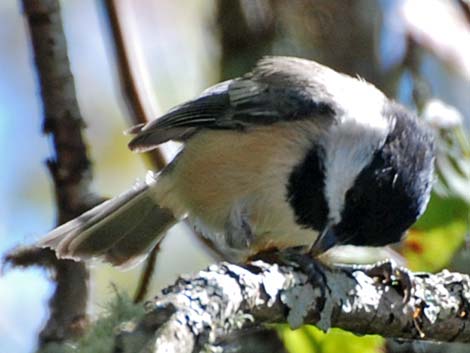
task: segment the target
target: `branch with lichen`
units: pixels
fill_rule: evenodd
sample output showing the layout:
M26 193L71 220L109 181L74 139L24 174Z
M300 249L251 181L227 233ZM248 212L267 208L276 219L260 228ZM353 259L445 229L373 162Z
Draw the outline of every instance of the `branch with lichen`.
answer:
M136 321L123 326L115 340L115 352L168 352L223 351L228 339L241 330L269 323L287 323L293 328L306 324L312 324L324 330L337 327L359 334L372 334L405 339L470 342L469 312L470 308L470 277L459 273L452 273L445 270L436 274L421 273L411 274L415 287L408 301L404 303L403 292L397 283L380 281L367 275L362 269L352 267L339 269L317 268L324 280L325 290L321 290L317 280L312 282L299 268L287 265L269 264L259 261L243 266L225 263L214 265L192 276L182 277L173 285L163 290L161 295L147 304L147 313Z

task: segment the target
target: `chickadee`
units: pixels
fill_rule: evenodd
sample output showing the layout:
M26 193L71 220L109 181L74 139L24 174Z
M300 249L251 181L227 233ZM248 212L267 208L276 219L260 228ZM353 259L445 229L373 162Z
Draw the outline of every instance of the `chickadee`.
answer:
M99 205L71 221L53 230L40 244L54 249L60 258L84 259L98 257L117 265L133 264L157 244L169 228L185 217L211 241L226 258L239 261L269 249L304 247L317 254L337 245L382 246L399 241L404 233L424 211L429 199L433 175L434 148L432 134L414 115L398 104L389 100L375 87L359 78L353 78L311 61L289 57L266 57L259 61L253 70L242 77L220 83L206 90L197 98L176 107L158 119L131 129L135 136L129 144L131 150L142 152L150 150L171 139L184 143L184 148L161 173L149 175L145 181L131 190Z

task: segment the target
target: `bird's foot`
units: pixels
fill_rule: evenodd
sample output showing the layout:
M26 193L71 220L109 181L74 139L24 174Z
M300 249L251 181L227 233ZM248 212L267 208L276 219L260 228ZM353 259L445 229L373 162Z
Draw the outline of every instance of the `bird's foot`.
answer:
M258 254L255 258L257 259L266 260L270 263L276 263L282 265L290 266L298 269L306 275L310 283L315 287L320 289L322 298L326 294L326 290L331 291L327 284L327 279L325 273L326 266L318 260L314 258L308 253L305 252L305 247L294 248L285 249L281 251L271 251Z
M403 297L402 303L407 305L414 292L415 283L413 273L405 267L399 266L392 260L387 260L369 265L336 265L334 266L352 275L352 272L359 271L363 272L368 276L385 285L388 285L393 287L401 292Z

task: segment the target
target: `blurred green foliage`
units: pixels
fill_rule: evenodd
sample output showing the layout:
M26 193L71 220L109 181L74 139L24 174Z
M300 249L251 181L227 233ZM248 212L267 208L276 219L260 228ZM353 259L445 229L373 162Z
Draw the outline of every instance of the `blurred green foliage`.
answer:
M416 271L427 271L434 272L442 269L448 266L456 252L464 245L467 228L468 206L463 200L454 197L450 198L443 197L433 194L430 204L426 213L416 225L409 233L403 245L403 253L407 259L409 268Z
M289 352L296 353L377 353L382 351L384 339L380 336L374 335L369 335L360 337L348 332L338 329L331 329L326 333L313 326L305 326L293 331L287 325L279 325L278 332Z

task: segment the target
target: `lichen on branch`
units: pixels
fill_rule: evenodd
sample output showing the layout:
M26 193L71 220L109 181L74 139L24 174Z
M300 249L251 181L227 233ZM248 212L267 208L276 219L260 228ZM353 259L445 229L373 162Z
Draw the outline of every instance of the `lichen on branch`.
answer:
M305 324L313 324L324 330L334 327L346 329L358 334L379 334L385 337L428 340L470 342L470 329L467 324L470 299L470 278L466 275L444 271L437 274L416 273L412 275L414 289L408 301L403 303L403 291L399 283L392 281L384 282L368 276L362 268L318 268L325 280L325 290L297 267L256 261L244 266L225 263L216 264L194 275L182 277L173 285L167 288L154 300L147 303L147 314L118 334L115 349L121 352L187 352L200 351L209 347L223 347L225 338L240 330L269 323L288 323L292 328Z

